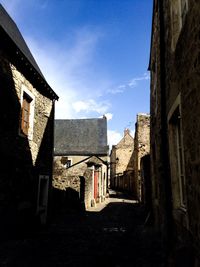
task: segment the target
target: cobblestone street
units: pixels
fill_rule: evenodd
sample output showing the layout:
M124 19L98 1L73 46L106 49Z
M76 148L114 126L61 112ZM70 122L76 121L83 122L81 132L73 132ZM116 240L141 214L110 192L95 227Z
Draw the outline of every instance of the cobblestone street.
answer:
M0 255L0 266L5 267L13 267L18 266L22 267L71 266L109 266L113 267L134 266L142 267L146 266L153 267L162 266L163 261L159 239L152 231L144 226L145 216L142 208L133 200L121 194L111 191L110 196L104 204L100 204L97 208L92 208L88 211L83 213L70 211L55 218L48 227L42 230L27 234L22 238L16 238L1 242Z

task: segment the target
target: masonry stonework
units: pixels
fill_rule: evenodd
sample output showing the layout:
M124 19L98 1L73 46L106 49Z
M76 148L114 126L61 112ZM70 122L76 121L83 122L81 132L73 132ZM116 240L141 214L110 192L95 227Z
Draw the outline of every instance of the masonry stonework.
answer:
M1 187L0 185L1 205L5 207L0 209L4 215L5 221L11 220L11 217L16 214L15 220L21 222L23 216L25 216L27 221L29 217L36 215L38 193L39 175L47 175L49 178L49 187L51 183L52 167L53 124L54 110L53 101L37 90L15 66L8 61L5 57L1 56L0 59L0 64L2 67L0 70L1 85L5 87L1 89L1 94L2 108L7 103L12 106L12 111L8 113L2 110L1 148L1 152L4 157L1 170ZM30 139L25 136L21 133L21 100L23 93L23 88L25 88L34 96L35 100L33 119L33 125L32 138ZM4 208L8 210L5 215ZM6 88L8 83L10 88ZM14 199L15 205L12 204Z
M53 144L54 108L54 104L58 97L50 87L46 81L15 23L0 3L0 102L0 116L1 120L0 135L0 151L1 155L0 174L0 226L1 236L11 231L22 230L29 228L41 223L45 224L48 217L51 184L52 180Z
M68 157L58 156L54 156L54 168L53 183L54 191L60 191L60 193L64 195L65 201L64 206L69 207L77 206L75 208L83 208L87 209L91 207L94 203L94 194L93 189L95 165L98 161L98 165L97 169L99 174L99 180L97 202L101 202L105 200L106 194L106 184L107 166L104 166L99 160L92 160L92 163L90 164L91 159L86 159L89 157L81 156L72 156ZM70 158L72 161L72 166L68 168L66 167L65 160L66 158ZM102 160L106 161L107 157L103 157ZM63 205L61 202L60 205Z
M150 153L150 115L148 114L139 113L138 115L137 113L137 118L135 130L135 136L134 141L135 139L134 146L134 168L135 172L136 190L136 195L139 201L142 201L143 182L141 178L141 158Z
M14 83L19 103L21 103L21 100L23 92L22 90L23 86L30 92L35 96L34 119L33 117L34 121L33 138L29 139L29 144L32 156L33 164L35 164L38 154L44 133L46 127L53 107L53 104L51 100L37 91L37 89L26 79L22 73L20 73L14 65L10 64ZM8 61L7 64L9 64Z
M110 164L111 164L110 168L111 172L110 173L111 187L114 188L118 188L118 189L127 191L133 193L131 194L135 193L134 171L134 161L133 157L134 147L134 140L130 133L130 129L125 129L124 134L124 136L118 144L112 147L112 149L110 157Z
M154 211L156 222L165 234L167 242L172 237L173 256L171 260L171 266L180 266L181 262L185 264L184 266L200 266L200 213L198 208L200 204L199 199L199 151L200 144L199 141L200 125L199 121L200 109L199 103L200 99L200 93L199 89L200 83L200 62L199 58L200 52L200 40L199 36L200 26L200 1L184 0L180 6L178 1L172 1L161 2L163 1L154 1L154 9L152 33L151 54L150 64L151 76L151 148L152 176L154 203ZM175 18L178 18L178 24Z

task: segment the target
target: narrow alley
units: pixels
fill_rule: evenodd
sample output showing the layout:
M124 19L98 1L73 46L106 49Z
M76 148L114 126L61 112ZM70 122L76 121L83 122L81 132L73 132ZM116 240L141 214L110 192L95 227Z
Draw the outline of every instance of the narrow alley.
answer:
M0 124L0 267L178 267L200 267L200 81L200 0L124 0L52 0L28 1L0 0Z
M118 192L110 191L110 196L104 203L99 205L98 208L91 208L86 212L79 212L72 210L61 214L54 219L49 226L44 229L30 233L26 232L23 236L12 238L9 240L1 242L0 247L0 266L5 267L14 267L18 266L22 267L71 266L108 266L112 267L139 266L146 266L151 267L163 266L164 259L161 250L161 245L158 238L149 227L144 225L146 216L142 207L129 197Z

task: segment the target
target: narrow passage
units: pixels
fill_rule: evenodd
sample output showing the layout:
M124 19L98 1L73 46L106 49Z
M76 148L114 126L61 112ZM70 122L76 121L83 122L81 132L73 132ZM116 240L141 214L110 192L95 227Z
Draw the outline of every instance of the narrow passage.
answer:
M68 211L53 219L50 225L45 229L32 233L28 233L22 238L14 238L10 240L2 242L0 248L0 266L5 267L14 267L18 266L23 267L53 267L70 266L75 267L84 266L88 267L93 266L128 267L126 266L143 267L153 267L162 266L163 260L161 248L158 236L148 227L144 226L145 216L144 209L135 201L129 197L118 192L110 191L110 197L106 200L104 204L100 204L97 208L92 208L86 212Z

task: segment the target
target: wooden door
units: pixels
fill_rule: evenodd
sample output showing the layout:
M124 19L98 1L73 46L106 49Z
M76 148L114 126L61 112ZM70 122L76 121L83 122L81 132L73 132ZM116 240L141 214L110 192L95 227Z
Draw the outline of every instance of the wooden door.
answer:
M94 197L95 201L97 201L98 195L98 171L94 171Z

